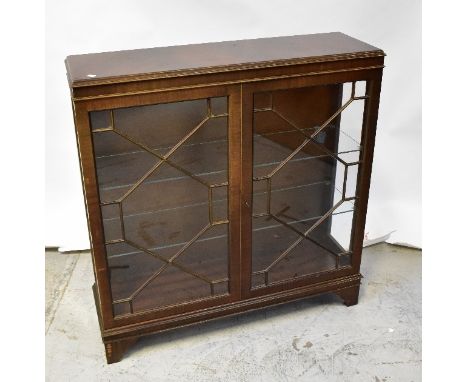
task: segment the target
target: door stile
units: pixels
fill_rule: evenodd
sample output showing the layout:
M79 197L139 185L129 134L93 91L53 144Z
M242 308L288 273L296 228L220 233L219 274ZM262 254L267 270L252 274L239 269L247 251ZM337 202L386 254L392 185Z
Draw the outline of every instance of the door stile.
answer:
M229 290L233 301L241 300L241 263L241 214L240 203L242 168L242 154L241 119L242 111L241 86L231 87L229 94L229 105L228 109L229 117L228 131L229 151L228 157L229 169L229 193L228 197L229 203L229 272L230 283Z
M88 112L87 104L83 103L73 104L74 111L76 128L75 128L80 159L80 166L87 218L93 262L96 283L99 291L96 303L98 304L98 312L101 320L100 324L106 329L113 326L113 314L112 299L108 266L107 261L100 205L99 200L99 194L94 156L93 144Z
M252 179L253 169L253 93L248 85L241 85L242 109L242 121L241 125L242 153L241 161L242 165L241 205L241 281L242 297L246 298L250 296L251 286L252 262L252 201L253 183Z

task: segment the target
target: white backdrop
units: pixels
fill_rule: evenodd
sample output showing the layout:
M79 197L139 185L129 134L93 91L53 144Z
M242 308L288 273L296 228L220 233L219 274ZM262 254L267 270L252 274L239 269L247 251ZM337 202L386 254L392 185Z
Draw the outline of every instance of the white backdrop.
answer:
M366 228L367 239L372 239L394 231L389 241L421 246L421 1L356 0L352 1L322 0L310 1L245 0L231 1L216 0L177 1L71 0L46 0L46 245L75 249L89 248L89 244L73 124L73 119L64 64L65 56L75 54L251 38L339 31L383 49L387 54L384 74L371 189Z

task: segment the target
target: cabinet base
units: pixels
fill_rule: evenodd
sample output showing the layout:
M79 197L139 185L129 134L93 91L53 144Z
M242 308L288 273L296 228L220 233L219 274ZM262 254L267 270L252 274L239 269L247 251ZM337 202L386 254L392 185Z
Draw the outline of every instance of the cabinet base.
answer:
M99 309L97 309L101 328L102 338L105 346L107 362L112 363L119 362L130 347L142 336L158 333L180 327L187 326L220 318L232 316L262 308L281 304L305 298L309 298L328 293L332 293L339 296L346 306L357 305L361 278L361 274L353 274L342 278L310 285L265 296L261 296L239 301L225 305L165 318L157 320L144 322L130 327L124 326L106 330L103 327ZM98 294L95 284L93 288L97 307L98 305Z

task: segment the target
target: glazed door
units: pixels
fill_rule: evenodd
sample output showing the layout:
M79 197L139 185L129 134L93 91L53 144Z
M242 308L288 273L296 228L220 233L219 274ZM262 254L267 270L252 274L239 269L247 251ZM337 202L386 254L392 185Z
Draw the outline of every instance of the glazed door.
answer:
M240 154L239 141L240 129L238 105L240 93L234 88L220 87L216 88L155 94L113 101L99 101L89 106L89 123L95 158L96 181L103 232L103 246L94 244L95 256L105 255L107 270L107 280L101 282L100 288L109 287L113 318L130 322L135 315L147 314L149 318L198 309L235 300L239 295L240 282L237 269L239 262L239 172Z
M325 84L313 84L315 80L310 78L281 80L244 86L243 108L246 113L243 120L243 138L250 146L244 148L244 156L251 156L249 166L244 161L243 218L243 260L245 276L243 280L243 296L256 296L351 274L358 267L353 256L353 221L355 223L358 176L362 159L361 131L366 95L366 81Z

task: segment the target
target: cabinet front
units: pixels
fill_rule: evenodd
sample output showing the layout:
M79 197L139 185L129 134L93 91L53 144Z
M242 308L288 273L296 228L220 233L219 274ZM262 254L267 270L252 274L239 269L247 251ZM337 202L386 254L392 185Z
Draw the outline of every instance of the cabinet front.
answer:
M220 94L216 91L203 98L164 102L164 98L151 104L91 111L89 117L94 153L109 283L114 318L150 311L170 309L177 306L177 313L199 307L231 300L237 282L230 277L232 257L236 255L236 234L232 233L231 220L236 212L230 208L232 171L229 156L235 156L232 139L233 131L229 94Z
M361 132L366 91L366 82L340 83L325 85L307 86L299 80L294 83L286 81L251 86L246 89L244 102L251 115L245 117L244 127L251 131L252 165L248 172L251 183L247 185L250 218L245 217L250 235L244 248L250 255L250 274L244 283L251 284L246 293L262 294L269 292L276 286L277 290L301 285L305 283L349 273L353 264L353 225L357 195L358 174L362 159Z

